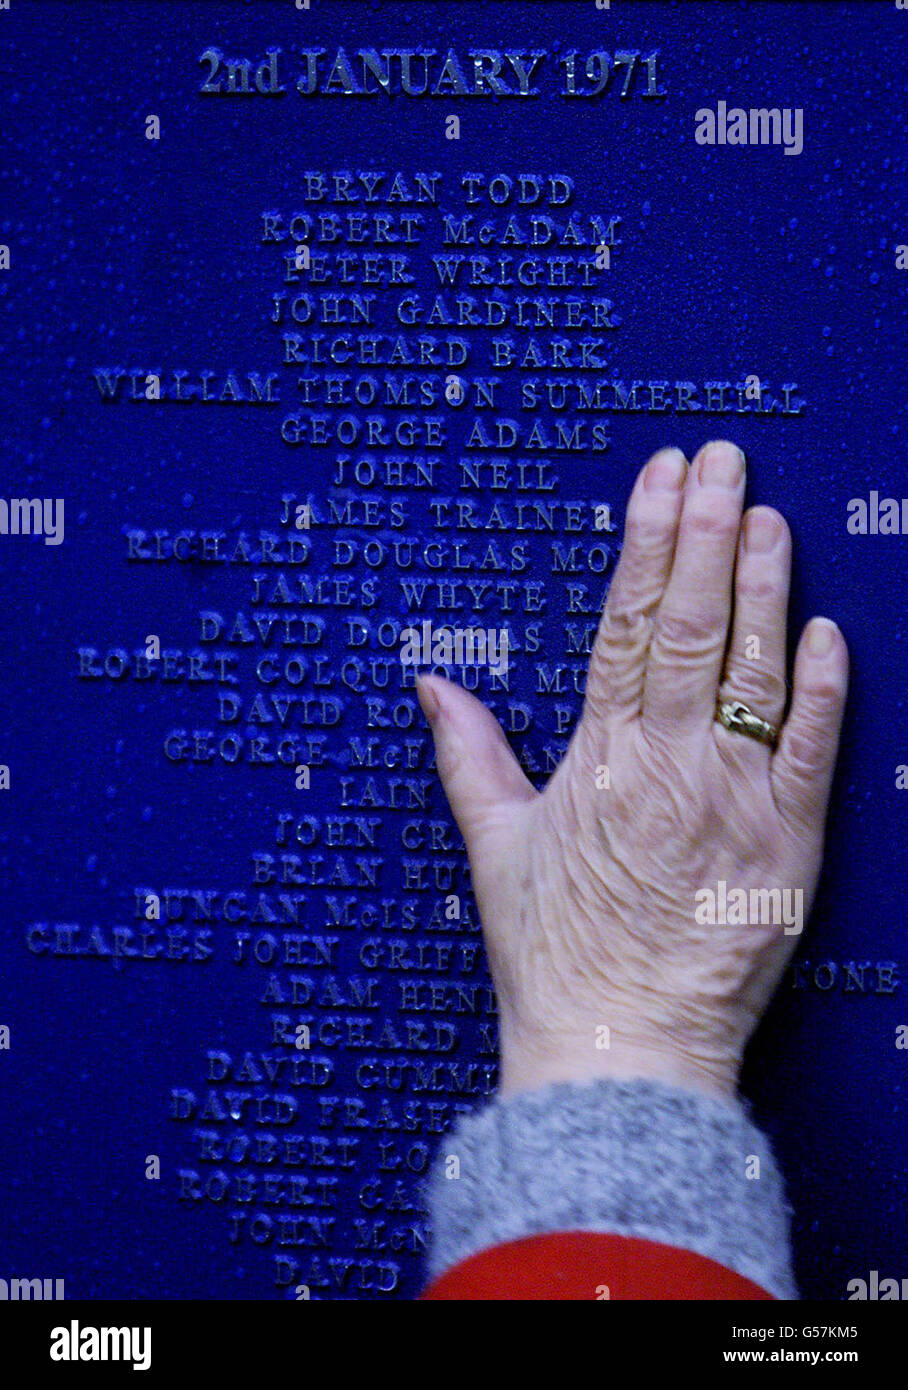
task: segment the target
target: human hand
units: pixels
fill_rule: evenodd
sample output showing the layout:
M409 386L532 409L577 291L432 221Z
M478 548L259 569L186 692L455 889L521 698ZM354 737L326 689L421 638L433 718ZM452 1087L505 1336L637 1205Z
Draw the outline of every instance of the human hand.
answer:
M638 478L628 506L624 542L591 657L582 716L562 763L541 795L529 784L492 713L462 688L436 677L421 677L417 690L435 739L439 773L465 841L498 1000L503 1095L556 1081L642 1075L728 1094L735 1091L741 1056L798 940L780 924L714 925L696 920L701 890L800 890L806 918L819 875L825 816L847 685L847 649L838 628L825 618L810 621L797 648L791 706L775 749L716 722L716 700L742 700L758 716L779 728L786 704L785 641L792 538L782 517L767 507L751 508L742 521L745 461L734 444L706 444L689 467L678 449L659 450ZM597 769L608 768L608 787L597 786Z

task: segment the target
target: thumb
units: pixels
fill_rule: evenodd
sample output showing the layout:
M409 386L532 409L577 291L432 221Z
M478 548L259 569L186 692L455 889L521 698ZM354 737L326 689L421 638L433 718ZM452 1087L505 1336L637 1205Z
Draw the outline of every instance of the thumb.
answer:
M514 803L534 800L538 794L524 774L497 720L481 702L461 687L447 680L432 676L420 676L417 681L417 695L433 733L438 771L452 811L465 840L469 841L469 835L487 816Z

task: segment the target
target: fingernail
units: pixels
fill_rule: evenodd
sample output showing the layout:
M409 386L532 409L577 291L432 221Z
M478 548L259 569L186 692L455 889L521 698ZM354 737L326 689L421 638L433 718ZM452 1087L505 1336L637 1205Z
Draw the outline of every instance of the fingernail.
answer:
M833 646L837 627L832 621L824 618L813 619L809 627L807 638L807 649L810 655L816 657L823 657L829 654Z
M730 488L737 487L743 475L745 463L744 455L738 447L726 441L714 441L706 445L700 460L699 473L700 481L705 484Z
M677 491L682 487L685 479L687 463L685 456L679 449L667 448L658 452L648 463L644 478L645 487L649 491Z
M774 549L783 531L776 516L771 510L753 509L746 514L744 526L744 546L749 553L767 553Z
M417 681L417 697L427 720L431 723L439 712L440 704L436 693L432 685L428 684L421 676Z

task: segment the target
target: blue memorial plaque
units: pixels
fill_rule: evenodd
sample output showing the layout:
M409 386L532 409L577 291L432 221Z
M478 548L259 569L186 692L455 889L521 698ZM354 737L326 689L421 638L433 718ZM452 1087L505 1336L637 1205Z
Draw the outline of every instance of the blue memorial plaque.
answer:
M496 1012L466 860L440 784L400 633L455 621L508 629L509 669L451 671L490 704L538 786L560 761L579 711L591 639L620 548L625 503L636 471L656 447L730 436L748 453L749 500L779 507L795 536L792 631L819 610L844 629L854 672L819 897L799 950L748 1053L743 1088L777 1152L793 1203L796 1276L805 1298L845 1299L849 1279L906 1275L904 824L908 800L903 526L908 257L905 93L908 16L891 3L340 3L13 3L1 12L0 384L6 493L0 510L3 902L0 967L1 1275L64 1280L66 1298L197 1299L411 1299L422 1288L427 1225L420 1188L442 1133L496 1088Z

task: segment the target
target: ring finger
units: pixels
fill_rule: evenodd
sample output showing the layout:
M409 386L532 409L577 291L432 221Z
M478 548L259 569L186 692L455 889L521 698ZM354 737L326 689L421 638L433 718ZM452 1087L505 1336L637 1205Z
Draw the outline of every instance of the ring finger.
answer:
M732 631L719 698L723 701L741 700L758 716L776 727L780 724L786 704L786 626L791 560L791 537L786 523L779 513L763 506L749 509L743 520L736 558ZM715 727L726 738L741 742L741 735L729 732L718 722Z

